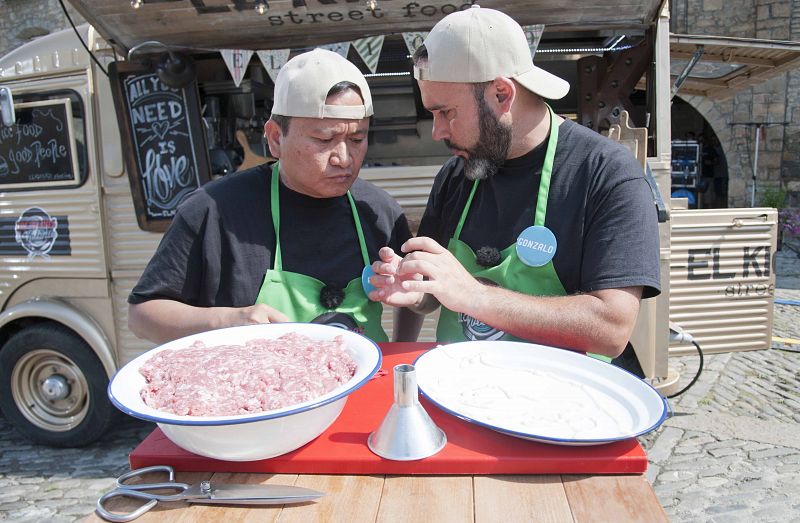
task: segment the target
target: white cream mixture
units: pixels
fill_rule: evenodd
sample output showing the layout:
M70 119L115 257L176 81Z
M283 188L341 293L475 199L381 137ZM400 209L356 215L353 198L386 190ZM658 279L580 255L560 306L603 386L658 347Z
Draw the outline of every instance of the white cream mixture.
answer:
M630 433L635 424L632 414L621 402L599 387L572 377L570 373L558 371L557 367L542 365L543 369L521 368L492 356L490 349L469 354L450 354L446 351L448 372L438 372L426 377L425 392L445 407L468 417L506 430L541 436L568 439L604 439Z

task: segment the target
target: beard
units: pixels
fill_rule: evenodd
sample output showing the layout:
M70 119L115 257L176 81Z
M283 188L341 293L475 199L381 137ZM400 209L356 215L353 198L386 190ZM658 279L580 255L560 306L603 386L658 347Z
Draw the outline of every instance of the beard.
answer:
M469 180L486 179L496 174L507 158L511 143L512 134L511 127L500 122L491 112L483 97L483 90L475 90L475 97L478 108L479 124L479 138L476 145L470 149L456 146L448 140L444 140L447 146L467 152L469 156L464 162L464 174Z

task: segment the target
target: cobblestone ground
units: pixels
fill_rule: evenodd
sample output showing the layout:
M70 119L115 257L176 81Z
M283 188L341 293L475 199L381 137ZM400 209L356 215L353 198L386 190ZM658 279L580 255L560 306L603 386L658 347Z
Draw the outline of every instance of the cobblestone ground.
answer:
M775 342L770 350L706 356L705 369L697 383L686 393L670 402L675 414L657 430L641 439L651 461L647 476L672 522L745 522L800 521L800 344ZM97 498L112 486L114 479L127 469L127 454L152 430L153 425L126 417L98 443L82 449L55 449L29 444L0 415L0 521L61 523L79 520L92 512ZM779 253L777 260L777 298L800 301L800 259L790 251ZM774 337L800 339L800 306L775 305ZM699 361L694 355L670 359L670 365L678 370L686 384L694 375Z
M116 477L128 470L127 456L143 438L153 430L155 426L126 416L99 442L81 449L57 449L32 444L17 432L0 415L0 521L64 523L80 520L93 511L96 500L113 486Z
M696 384L684 394L670 401L675 414L660 429L640 439L647 452L650 464L647 476L671 520L678 522L755 522L800 521L800 375L800 340L799 344L775 342L770 350L733 353L706 356L703 374ZM782 251L777 258L777 298L800 301L800 259L791 251ZM800 306L776 304L773 337L795 340L800 339ZM695 375L698 364L696 355L670 359L670 365L680 372L682 385Z

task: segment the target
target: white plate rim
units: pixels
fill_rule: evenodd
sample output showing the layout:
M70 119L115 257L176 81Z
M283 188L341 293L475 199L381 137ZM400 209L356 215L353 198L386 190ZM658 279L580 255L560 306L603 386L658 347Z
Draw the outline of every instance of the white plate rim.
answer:
M250 325L231 327L198 333L174 340L149 350L133 359L117 371L109 382L107 389L108 396L113 405L123 412L137 418L157 423L190 426L216 426L249 423L279 418L311 410L333 402L352 393L368 382L382 366L382 352L374 341L360 334L331 326L316 324L286 322L282 323ZM165 417L137 410L114 394L115 380L126 373L138 372L138 368L148 359L159 352L190 344L210 333L220 335L233 330L241 331L246 329L257 330L263 329L267 325L286 327L294 326L299 331L309 328L316 330L331 329L331 334L359 336L371 344L375 351L376 362L363 378L352 384L349 382L313 400L278 409L263 412L256 415L249 414L226 416L177 416Z
M504 341L468 341L440 345L423 353L415 359L414 366L418 367L421 361L437 350L443 350L459 345L491 344L510 345L518 346L523 345L534 350L557 351L558 357L575 358L576 362L590 366L599 365L606 365L614 369L610 372L618 372L627 379L632 379L648 393L654 394L660 399L661 409L657 421L647 428L617 437L597 439L587 438L561 438L522 432L511 430L472 418L454 410L438 401L430 394L426 392L423 384L418 382L420 392L424 397L438 408L451 415L468 422L511 436L523 439L545 443L571 446L598 445L611 443L637 437L650 432L660 426L667 417L669 410L668 401L654 387L630 372L624 369L589 356L566 349L524 342Z

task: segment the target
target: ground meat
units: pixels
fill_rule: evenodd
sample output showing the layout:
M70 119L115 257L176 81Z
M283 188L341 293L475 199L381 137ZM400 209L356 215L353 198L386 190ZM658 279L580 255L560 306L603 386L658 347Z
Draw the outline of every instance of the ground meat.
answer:
M296 333L290 333L274 340L258 339L249 341L242 345L227 345L207 347L201 342L196 342L187 348L162 351L148 360L139 370L148 382L140 393L143 401L152 408L180 415L217 416L248 414L272 410L311 400L328 392L351 379L355 372L357 365L346 349L341 335L330 341L318 341Z

